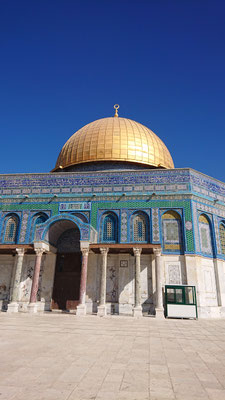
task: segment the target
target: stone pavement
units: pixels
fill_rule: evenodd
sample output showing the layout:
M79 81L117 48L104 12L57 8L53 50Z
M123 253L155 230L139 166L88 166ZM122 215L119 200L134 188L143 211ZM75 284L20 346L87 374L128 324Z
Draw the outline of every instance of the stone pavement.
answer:
M69 314L48 314L38 315L18 314L12 315L0 313L0 346L1 350L0 399L27 400L113 400L157 400L169 399L186 400L208 399L217 400L225 400L225 320L165 320L161 321L148 317L137 319L131 317L111 316L104 318L93 316L79 317Z

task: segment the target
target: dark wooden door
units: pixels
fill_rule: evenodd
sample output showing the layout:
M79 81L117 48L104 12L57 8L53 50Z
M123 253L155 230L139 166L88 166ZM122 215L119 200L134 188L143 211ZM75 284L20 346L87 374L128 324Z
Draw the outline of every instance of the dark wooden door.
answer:
M80 276L81 272L81 253L59 253L57 255L54 284L52 299L52 309L69 310L75 309L79 301Z

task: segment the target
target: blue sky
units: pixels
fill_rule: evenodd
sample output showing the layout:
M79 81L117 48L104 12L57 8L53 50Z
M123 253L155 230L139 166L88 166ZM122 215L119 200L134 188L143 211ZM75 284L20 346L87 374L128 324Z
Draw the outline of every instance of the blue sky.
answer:
M0 155L0 173L33 172L47 172L54 167L59 151L68 138L82 126L96 119L113 115L113 104L120 103L120 116L133 119L149 127L164 141L171 153L176 167L191 167L225 182L224 152L225 144L225 2L221 0L89 0L0 0L0 7Z

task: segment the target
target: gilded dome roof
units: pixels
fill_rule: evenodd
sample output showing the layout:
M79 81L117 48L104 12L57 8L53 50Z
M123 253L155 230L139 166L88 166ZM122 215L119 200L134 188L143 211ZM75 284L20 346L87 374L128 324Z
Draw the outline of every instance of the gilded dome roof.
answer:
M77 164L104 161L119 161L143 164L147 166L167 168L174 168L174 164L170 153L165 145L159 137L150 129L139 123L129 119L118 117L116 114L115 117L110 117L97 120L88 124L80 129L70 137L63 147L58 157L54 171L72 166Z

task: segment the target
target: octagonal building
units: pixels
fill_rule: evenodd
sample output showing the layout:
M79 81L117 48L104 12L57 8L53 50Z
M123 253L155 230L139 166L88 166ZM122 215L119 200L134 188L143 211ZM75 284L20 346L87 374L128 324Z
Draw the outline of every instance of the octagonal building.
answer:
M109 314L130 315L135 317L152 316L163 319L168 313L168 302L182 308L193 301L187 288L194 288L196 315L201 318L225 318L225 184L189 168L175 168L170 152L160 138L148 128L138 122L119 117L117 109L115 116L94 121L83 127L71 136L60 151L55 166L50 173L0 175L0 310L10 312L24 312L65 311L81 315L94 313L101 317Z

